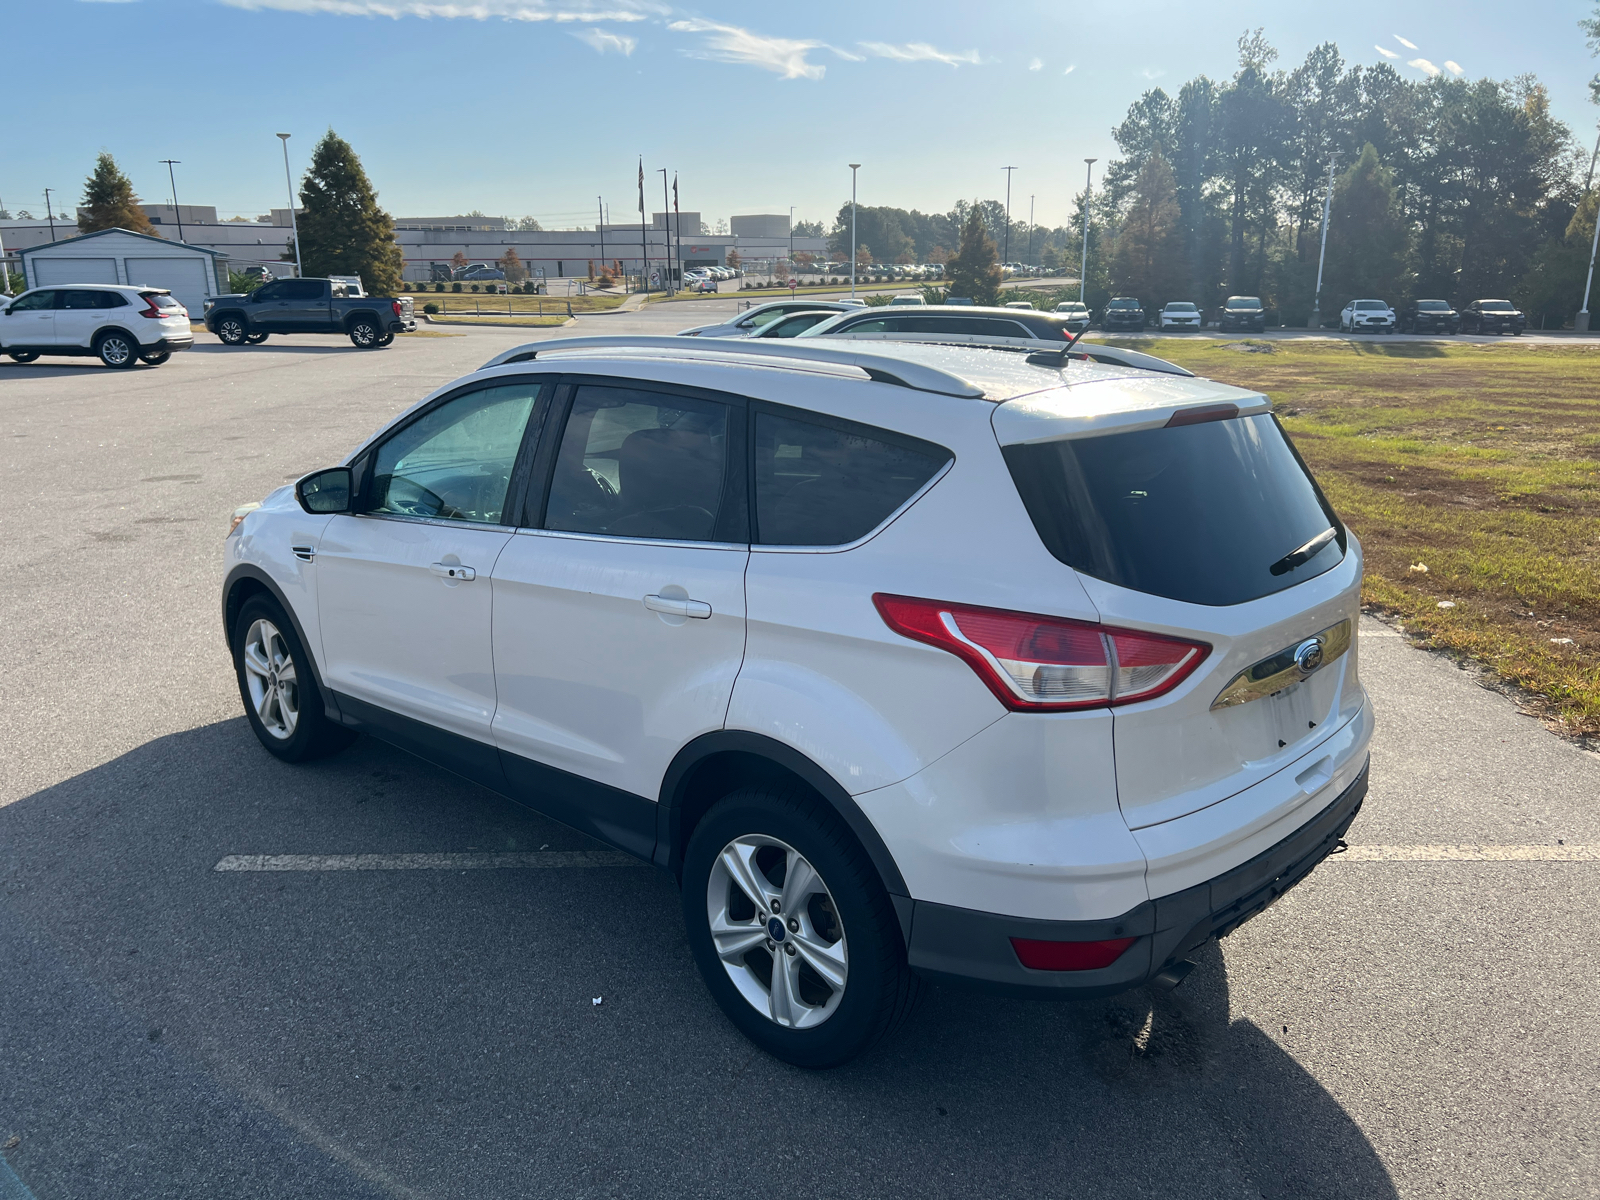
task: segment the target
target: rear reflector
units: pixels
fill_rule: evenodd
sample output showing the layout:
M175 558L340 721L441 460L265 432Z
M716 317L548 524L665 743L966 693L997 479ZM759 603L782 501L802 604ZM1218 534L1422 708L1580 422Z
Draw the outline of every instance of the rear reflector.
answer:
M1018 938L1014 937L1010 939L1019 960L1024 967L1035 970L1054 971L1077 971L1101 969L1114 963L1136 939L1131 937L1097 941L1055 941Z
M1220 405L1200 406L1181 409L1175 412L1166 424L1168 428L1235 418L1239 415L1238 406L1233 404L1218 404Z
M1055 617L878 593L872 598L887 626L903 636L943 649L966 661L1001 702L1014 711L1063 711L1126 704L1151 699L1173 689L1206 658L1210 645L1156 634Z

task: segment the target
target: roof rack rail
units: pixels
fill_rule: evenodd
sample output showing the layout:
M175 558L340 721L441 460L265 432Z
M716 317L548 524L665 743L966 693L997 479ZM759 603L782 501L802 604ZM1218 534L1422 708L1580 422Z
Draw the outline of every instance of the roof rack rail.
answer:
M996 349L1027 353L1029 362L1037 365L1060 368L1070 358L1188 377L1193 377L1193 373L1172 362L1139 351L1076 340L1072 343L1054 347L1046 343L1041 349L1018 344L1018 340L997 338L988 341L980 334L958 342L941 338L936 334L893 334L872 335L875 342L899 342ZM847 333L824 335L830 340L845 340L851 336Z
M529 361L550 353L610 349L626 349L671 351L688 358L727 355L807 361L857 367L874 380L928 392L966 398L983 398L984 390L965 378L927 365L874 353L839 339L829 344L819 339L797 347L794 339L763 341L755 339L695 339L678 336L642 335L600 335L552 339L517 346L490 359L482 369Z

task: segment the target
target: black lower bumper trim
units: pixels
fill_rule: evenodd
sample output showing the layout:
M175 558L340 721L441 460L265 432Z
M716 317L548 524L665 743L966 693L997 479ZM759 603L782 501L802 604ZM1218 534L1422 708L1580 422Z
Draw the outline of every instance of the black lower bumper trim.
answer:
M1370 760L1355 779L1336 799L1294 833L1256 857L1207 882L1140 905L1117 917L1098 921L1056 921L1012 917L915 900L907 957L913 969L931 980L1013 994L1075 998L1111 995L1142 985L1166 967L1212 938L1223 938L1276 901L1334 851L1362 806L1368 787ZM1012 937L1073 941L1093 941L1132 936L1137 940L1113 965L1097 970L1056 972L1023 968L1010 943Z

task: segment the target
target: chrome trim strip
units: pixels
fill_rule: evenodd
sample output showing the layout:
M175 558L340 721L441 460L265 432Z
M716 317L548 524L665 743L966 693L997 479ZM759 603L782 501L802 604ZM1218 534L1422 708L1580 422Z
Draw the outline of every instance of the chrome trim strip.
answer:
M1240 705L1274 694L1307 678L1344 655L1352 644L1352 622L1346 619L1293 644L1239 672L1221 691L1210 707L1212 711Z
M660 546L688 549L701 549L746 552L752 548L746 542L718 542L690 541L633 537L547 529L521 528L514 531L518 535L546 537L606 543Z

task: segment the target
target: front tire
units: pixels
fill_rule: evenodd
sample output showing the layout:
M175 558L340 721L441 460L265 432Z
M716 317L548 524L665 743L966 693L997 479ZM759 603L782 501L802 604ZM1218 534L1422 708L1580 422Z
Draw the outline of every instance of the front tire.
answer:
M114 331L100 336L95 343L94 350L104 365L114 369L126 369L132 367L139 357L138 344L127 334Z
M23 364L32 362L36 360L40 357L40 352L34 351L12 351L7 353L15 362Z
M357 319L349 328L349 336L352 344L361 349L373 349L379 347L381 335L375 323L367 319Z
M244 603L232 631L232 645L237 678L247 718L260 743L272 754L287 762L303 762L334 752L349 744L355 734L328 719L307 653L281 607L271 598L259 594Z
M768 786L741 789L720 800L697 825L685 855L682 892L685 921L693 955L710 992L731 1022L755 1044L781 1060L806 1068L829 1068L851 1060L897 1026L910 1011L919 986L908 968L896 915L872 865L851 834L818 797L801 787Z
M216 327L216 333L222 343L231 346L236 346L245 344L251 334L244 318L232 315L228 315L218 320Z

